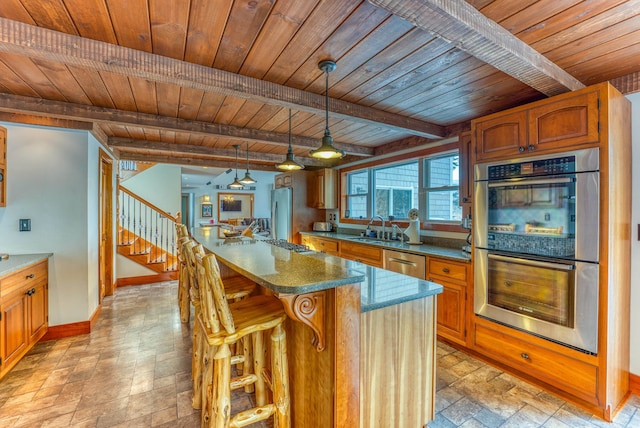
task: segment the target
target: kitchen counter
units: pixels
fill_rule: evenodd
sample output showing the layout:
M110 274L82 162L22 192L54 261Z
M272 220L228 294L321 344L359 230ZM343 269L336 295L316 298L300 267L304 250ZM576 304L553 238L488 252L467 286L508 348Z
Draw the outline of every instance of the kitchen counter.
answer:
M8 259L2 260L0 262L0 277L10 274L20 269L30 265L34 264L43 260L47 259L53 255L52 253L37 253L35 254L30 254L10 255Z
M299 294L320 291L349 284L361 283L361 311L364 312L434 295L442 292L442 286L433 282L419 279L326 254L315 252L304 252L300 253L271 245L259 239L239 238L224 239L218 237L218 233L206 233L202 230L195 229L194 236L203 246L216 255L219 261L233 270L276 293Z
M301 232L301 234L306 235L332 239L351 242L355 242L385 248L417 254L436 256L458 261L471 261L471 255L459 249L424 244L420 245L412 245L398 241L377 240L376 238L366 238L355 235L333 232L319 232L314 231L310 232Z

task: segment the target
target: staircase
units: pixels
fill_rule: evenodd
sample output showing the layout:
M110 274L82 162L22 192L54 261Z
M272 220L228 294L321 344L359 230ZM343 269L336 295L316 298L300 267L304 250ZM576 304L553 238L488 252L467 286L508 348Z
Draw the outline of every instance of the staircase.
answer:
M159 208L141 198L119 184L118 189L118 231L117 252L127 258L152 270L168 280L178 278L178 265L175 226L177 219Z

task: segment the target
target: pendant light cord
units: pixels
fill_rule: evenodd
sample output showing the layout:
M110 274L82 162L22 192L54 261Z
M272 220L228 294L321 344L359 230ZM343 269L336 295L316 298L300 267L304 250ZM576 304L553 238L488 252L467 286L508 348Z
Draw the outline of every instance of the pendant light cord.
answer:
M329 126L329 104L328 106L329 100L328 92L329 80L329 72L327 68L325 72L326 81L325 88L326 88L325 93L325 116L326 114L325 120L326 118L325 136L326 136L330 135Z

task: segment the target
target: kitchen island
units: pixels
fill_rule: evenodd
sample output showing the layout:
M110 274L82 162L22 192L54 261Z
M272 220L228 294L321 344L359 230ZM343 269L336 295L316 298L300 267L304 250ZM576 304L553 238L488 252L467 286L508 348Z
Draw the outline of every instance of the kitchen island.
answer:
M260 284L264 293L273 293L282 301L290 318L286 324L291 392L292 426L319 427L357 427L396 426L421 427L434 417L435 332L435 296L442 291L441 285L316 252L296 252L256 240L242 238L231 240L220 239L216 231L196 229L193 237L215 255L221 265Z

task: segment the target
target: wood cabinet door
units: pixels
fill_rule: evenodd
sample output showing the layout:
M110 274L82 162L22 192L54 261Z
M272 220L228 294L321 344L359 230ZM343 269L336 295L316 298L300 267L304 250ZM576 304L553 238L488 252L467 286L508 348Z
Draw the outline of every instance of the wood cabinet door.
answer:
M432 281L439 283L443 286L443 292L437 295L437 333L442 336L455 342L466 345L465 319L466 286L439 281L435 278L431 278Z
M487 160L505 158L511 158L525 152L527 145L527 110L520 111L502 114L491 115L485 119L481 119L472 123L472 128L476 141L476 154L477 160Z
M44 333L48 326L48 308L47 283L41 283L31 288L31 294L28 300L28 320L27 324L29 329L29 342L31 343L37 341Z
M529 144L533 146L535 151L562 148L576 149L581 144L599 144L599 94L596 90L571 97L561 99L553 102L549 102L529 110Z
M2 366L5 367L11 364L22 355L22 351L28 346L27 321L27 301L28 297L23 291L19 291L5 298L0 306L1 317L1 329L2 343L1 350Z

